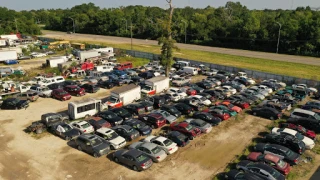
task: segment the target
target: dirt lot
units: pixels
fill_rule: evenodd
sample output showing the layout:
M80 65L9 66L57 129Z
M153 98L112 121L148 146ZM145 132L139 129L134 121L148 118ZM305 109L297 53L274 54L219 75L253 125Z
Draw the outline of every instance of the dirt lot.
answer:
M67 144L67 142L48 133L43 134L41 138L35 138L23 131L31 122L39 120L40 116L44 113L51 112L60 112L66 110L67 102L62 102L52 99L40 99L36 102L31 104L27 110L9 111L1 110L0 125L0 142L2 145L0 148L0 175L1 179L105 179L106 176L110 179L210 179L217 173L223 171L226 165L238 154L244 149L254 136L256 136L270 121L246 115L240 120L233 119L223 123L219 126L215 127L213 131L194 140L189 146L182 148L175 154L170 156L165 161L155 165L148 171L137 173L124 166L117 164L110 160L111 154L107 157L103 157L96 159L72 147L72 143ZM73 100L90 97L103 98L107 96L109 91L105 90L101 90L97 93L88 95L84 97L73 97Z

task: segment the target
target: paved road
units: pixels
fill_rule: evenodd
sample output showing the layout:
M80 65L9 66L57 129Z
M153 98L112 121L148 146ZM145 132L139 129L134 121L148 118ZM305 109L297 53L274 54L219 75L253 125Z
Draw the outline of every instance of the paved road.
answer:
M232 55L249 57L258 58L262 58L272 60L282 61L313 65L320 66L320 58L308 57L301 56L285 55L272 53L258 52L254 51L242 50L222 48L194 45L177 43L176 45L181 49L186 49L204 51L213 52ZM130 44L130 38L117 37L111 36L96 35L84 34L68 34L64 32L50 31L43 31L44 37L56 38L63 39L75 40L79 39L84 40L102 42L119 43ZM133 44L150 45L158 45L158 41L151 40L133 39Z

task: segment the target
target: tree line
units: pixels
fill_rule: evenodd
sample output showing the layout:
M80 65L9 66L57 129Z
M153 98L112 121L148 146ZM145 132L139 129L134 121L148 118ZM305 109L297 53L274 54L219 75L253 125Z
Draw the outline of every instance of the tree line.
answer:
M271 10L267 9L263 10L250 10L245 6L237 2L229 2L223 7L214 8L209 6L203 9L188 7L175 9L172 19L172 38L178 42L203 45L271 52L276 52L280 30L279 53L313 56L320 56L320 11L313 10L309 7L300 7L294 10ZM158 7L131 6L115 8L101 8L91 3L78 5L70 9L62 9L34 10L26 12L15 12L19 15L25 15L27 20L39 21L44 24L46 29L62 31L73 31L73 20L75 24L75 31L79 33L83 33L107 35L129 37L132 29L134 38L149 39L157 39L165 34L166 25L163 18L167 16L169 11ZM4 13L0 10L0 15ZM29 32L32 30L24 29Z

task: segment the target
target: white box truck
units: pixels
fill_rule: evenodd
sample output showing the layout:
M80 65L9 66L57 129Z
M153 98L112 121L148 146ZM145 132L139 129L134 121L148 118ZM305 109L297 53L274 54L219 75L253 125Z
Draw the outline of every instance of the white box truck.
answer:
M142 87L141 92L142 93L145 95L154 95L154 94L162 92L167 90L168 88L169 90L169 78L164 76L158 76L153 78L152 78L145 81L145 85L146 86Z
M2 47L6 46L6 39L1 39L0 37L0 47Z
M89 58L96 57L100 56L100 53L97 51L79 51L77 54L77 55L79 59L79 60L83 61Z
M18 59L17 52L14 50L0 50L0 62L3 62L7 60L16 60Z
M109 107L107 108L112 108L121 107L129 104L141 98L141 87L133 84L129 84L129 85L119 88L111 92L111 96L108 99L106 103L106 105Z
M55 58L51 59L47 59L46 62L47 67L58 67L58 64L65 63L66 61L66 59L62 58L58 59L60 58Z

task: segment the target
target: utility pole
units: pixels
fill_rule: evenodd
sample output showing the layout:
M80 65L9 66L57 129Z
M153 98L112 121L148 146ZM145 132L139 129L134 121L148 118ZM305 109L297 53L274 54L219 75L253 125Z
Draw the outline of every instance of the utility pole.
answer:
M16 18L14 18L16 28L16 32L20 32L18 30L16 19Z
M128 25L127 20L123 18L122 20L126 22L126 32L127 34Z
M132 20L131 23L130 29L131 37L131 54L132 56L133 46L133 34L132 30L133 26L132 25Z
M185 26L185 44L187 44L187 22L183 20L180 21L184 22Z
M73 22L73 33L75 33L75 22L73 18L69 17Z
M277 48L276 53L278 53L280 40L281 26L282 26L279 22L275 22L279 25L279 32L278 37Z

